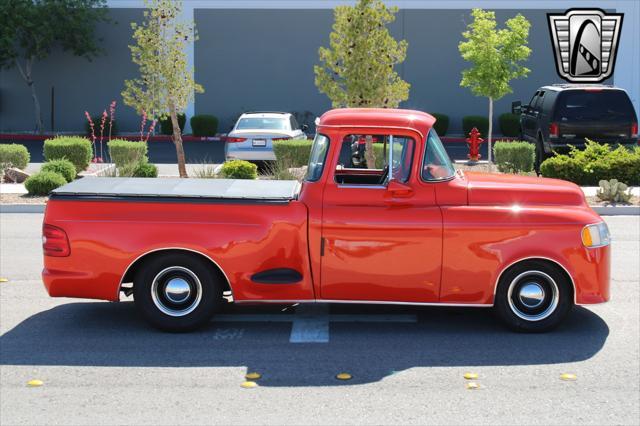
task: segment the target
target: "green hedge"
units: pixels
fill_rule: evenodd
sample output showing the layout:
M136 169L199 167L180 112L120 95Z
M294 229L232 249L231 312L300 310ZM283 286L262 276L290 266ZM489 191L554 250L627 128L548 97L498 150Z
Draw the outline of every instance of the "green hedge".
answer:
M67 159L73 163L77 172L85 170L88 166L92 157L92 144L87 138L79 137L55 137L57 138L45 140L44 145L44 156L47 161L62 159Z
M438 135L442 136L446 135L449 125L449 116L444 114L438 113L430 113L436 120L433 127Z
M148 148L146 142L136 141L130 141L118 139L115 139L108 142L108 146L110 158L115 164L117 169L127 165L144 163L148 162L147 157Z
M223 178L234 179L257 179L257 165L243 160L232 160L224 163L221 168L220 173Z
M98 140L100 136L100 124L103 116L99 115L91 117L94 124L94 134ZM107 116L104 127L104 131L103 136L108 139L109 136L109 126L110 118L111 117ZM89 122L85 119L84 121L85 125L85 131L88 137L92 136L91 135L91 130ZM117 122L118 121L114 120L111 130L111 135L112 137L116 135L118 130L117 126Z
M158 169L156 165L149 163L139 163L132 173L132 177L155 178L158 176Z
M47 171L41 171L26 179L24 183L27 190L30 195L37 195L41 196L48 195L53 190L68 183L64 177L58 173Z
M19 169L25 169L30 160L30 155L27 149L24 145L16 144L0 144L0 167L15 167Z
M535 155L535 146L530 143L522 141L514 141L510 142L506 141L497 141L493 147L495 160L499 171L506 173L510 173L529 172L533 171Z
M481 134L481 138L486 138L488 132L489 122L487 117L481 116L465 116L462 123L464 135L466 138L475 126Z
M217 132L218 126L218 118L212 115L196 115L190 118L190 123L191 127L193 136L215 136Z
M615 149L607 144L601 144L587 139L586 147L583 151L573 147L568 154L557 155L544 161L541 166L541 174L546 177L562 179L570 181L580 185L597 186L600 180L608 180L615 179L628 185L640 185L640 146L629 149L623 146L619 146Z
M305 139L292 139L273 142L273 146L274 152L279 163L288 167L301 167L307 165L313 141Z
M520 115L513 114L509 113L504 113L499 116L499 124L501 132L503 136L512 137L520 137Z
M41 171L44 172L51 172L59 174L64 177L67 182L71 182L76 178L77 174L75 167L69 160L63 159L58 159L47 162L42 166Z
M167 116L166 118L159 120L160 126L160 130L161 134L166 135L173 135L173 128L170 116ZM177 115L178 122L181 132L184 132L184 128L186 123L186 116L183 112Z

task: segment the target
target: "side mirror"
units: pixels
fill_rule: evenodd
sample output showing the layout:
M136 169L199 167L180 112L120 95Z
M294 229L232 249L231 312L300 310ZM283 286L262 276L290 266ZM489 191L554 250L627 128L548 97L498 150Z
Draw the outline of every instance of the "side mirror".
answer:
M512 102L512 107L511 105L512 113L518 115L523 113L523 108L521 102L522 101L514 101L516 102Z
M301 129L303 132L307 132L309 128L309 127L307 124L303 124L301 127Z

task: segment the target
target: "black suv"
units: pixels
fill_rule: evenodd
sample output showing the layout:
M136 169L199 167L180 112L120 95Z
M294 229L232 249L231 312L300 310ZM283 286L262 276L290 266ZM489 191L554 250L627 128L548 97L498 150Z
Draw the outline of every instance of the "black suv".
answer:
M560 151L570 145L584 147L586 137L601 143L632 145L638 144L638 120L633 106L627 93L622 89L610 86L596 85L561 84L541 87L535 92L528 105L523 105L519 102L512 102L512 112L520 115L521 139L536 143L536 172L540 164L551 151Z

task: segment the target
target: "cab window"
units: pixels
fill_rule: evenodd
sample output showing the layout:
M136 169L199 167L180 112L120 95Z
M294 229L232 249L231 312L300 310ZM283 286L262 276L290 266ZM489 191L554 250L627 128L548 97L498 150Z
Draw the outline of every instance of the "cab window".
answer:
M311 182L315 182L319 180L322 175L326 161L329 145L329 138L321 134L316 134L310 155L309 162L306 175L305 180Z
M425 148L425 152L422 170L422 178L426 181L436 181L445 180L453 177L455 173L455 169L438 136L434 129L431 129L428 135Z

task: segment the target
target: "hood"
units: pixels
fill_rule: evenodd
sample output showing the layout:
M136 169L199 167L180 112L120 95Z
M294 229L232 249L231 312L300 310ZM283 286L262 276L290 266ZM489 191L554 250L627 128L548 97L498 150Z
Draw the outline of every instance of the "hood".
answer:
M468 172L464 174L468 180L468 205L551 205L582 206L586 205L585 195L579 186L563 180L505 174L496 174Z

